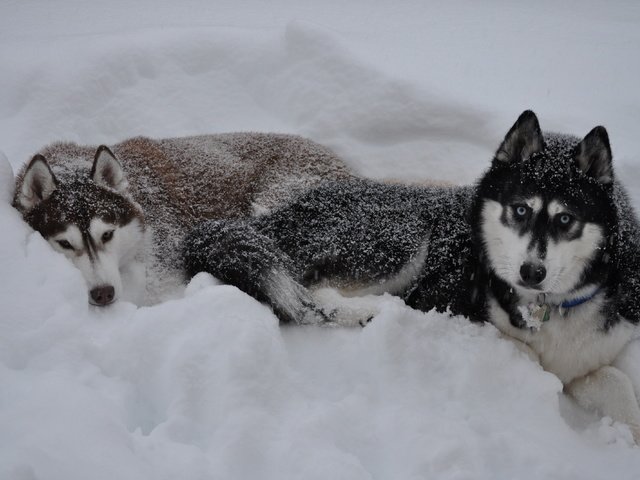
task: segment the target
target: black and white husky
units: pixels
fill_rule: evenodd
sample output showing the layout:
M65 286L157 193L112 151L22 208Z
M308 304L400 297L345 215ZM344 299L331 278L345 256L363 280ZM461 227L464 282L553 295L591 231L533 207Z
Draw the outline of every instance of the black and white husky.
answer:
M476 321L489 321L558 377L581 406L596 409L631 426L637 442L640 438L640 411L632 383L624 373L612 365L623 349L636 335L640 312L638 224L626 195L614 177L608 136L604 127L596 127L583 140L565 135L542 134L534 112L524 112L507 134L484 177L473 187L435 187L391 185L364 180L329 182L302 195L284 207L261 217L231 221L210 221L199 226L186 238L185 257L189 274L206 271L269 304L281 319L301 323L343 322L341 306L320 301L314 287L329 284L348 294L389 292L401 296L408 305L423 310L435 309L465 315Z
M81 271L87 283L89 303L100 306L108 305L121 297L139 303L152 303L174 289L184 278L179 246L186 232L205 219L241 216L268 209L299 190L308 188L321 179L348 176L348 169L330 150L302 137L275 134L237 133L157 140L134 138L113 146L87 147L69 143L56 143L44 149L27 164L17 177L13 204L22 214L25 220L49 242L54 249L69 258Z

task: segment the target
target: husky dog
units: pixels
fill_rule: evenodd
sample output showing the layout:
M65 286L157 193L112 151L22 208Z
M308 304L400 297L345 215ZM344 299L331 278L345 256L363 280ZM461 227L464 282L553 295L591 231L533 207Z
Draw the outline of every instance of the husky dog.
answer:
M134 138L112 146L89 147L68 143L55 143L34 156L17 177L13 204L22 214L27 223L42 235L56 251L61 252L81 270L88 287L88 299L91 304L105 306L123 297L139 303L152 303L173 289L183 278L179 245L184 234L196 224L206 219L245 216L267 210L290 195L317 182L322 178L341 178L349 175L346 167L331 151L311 141L295 136L272 134L237 133L157 140Z
M435 187L394 185L354 179L344 183L327 182L268 215L256 218L205 222L188 235L185 245L186 269L191 274L204 270L269 304L282 320L303 323L344 322L339 305L322 302L314 287L329 284L345 292L390 293L401 296L409 306L423 310L435 309L464 315L475 321L488 321L540 362L545 369L557 375L580 405L596 409L631 426L636 440L640 442L640 410L630 378L612 365L622 350L636 335L640 312L638 224L625 192L614 178L608 137L604 127L596 127L583 139L551 133L543 135L534 112L526 111L521 115L500 146L489 169L474 187Z

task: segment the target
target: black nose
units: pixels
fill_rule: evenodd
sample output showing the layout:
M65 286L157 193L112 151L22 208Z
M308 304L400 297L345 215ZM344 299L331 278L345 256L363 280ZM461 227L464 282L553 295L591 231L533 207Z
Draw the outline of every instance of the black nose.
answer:
M99 306L103 306L107 305L113 301L115 294L114 286L106 285L104 286L96 287L90 291L90 295L92 300L94 304Z
M546 270L544 266L540 264L524 263L520 269L520 275L522 280L525 285L529 286L533 286L537 285L543 281L546 275Z

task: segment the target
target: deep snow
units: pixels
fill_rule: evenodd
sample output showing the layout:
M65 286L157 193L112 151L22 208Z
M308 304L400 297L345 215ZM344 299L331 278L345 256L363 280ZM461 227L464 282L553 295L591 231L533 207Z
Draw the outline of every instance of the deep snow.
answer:
M463 319L413 311L392 297L360 300L366 306L376 304L382 311L365 329L280 328L270 310L229 286L212 285L207 277L196 278L183 298L140 309L124 302L103 310L88 307L82 276L27 227L7 203L12 185L9 165L0 158L0 284L0 479L10 479L407 478L639 478L640 448L632 446L628 428L576 409L561 393L561 383L500 338L492 327L471 325ZM297 132L332 147L364 176L418 180L432 178L459 183L472 182L486 166L507 129L525 107L537 110L543 128L583 135L599 123L609 128L617 172L640 205L638 150L640 7L636 2L537 2L532 5L458 2L444 6L431 2L308 2L206 1L74 2L5 2L0 8L0 147L15 170L45 143L64 139L88 144L113 143L135 135L162 137L240 130ZM640 360L640 347L635 343L623 360L633 370Z

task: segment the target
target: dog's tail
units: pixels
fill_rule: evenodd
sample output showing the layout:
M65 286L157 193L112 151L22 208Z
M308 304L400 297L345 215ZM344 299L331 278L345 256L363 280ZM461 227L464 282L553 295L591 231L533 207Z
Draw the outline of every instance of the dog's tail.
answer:
M251 220L218 220L205 222L197 226L185 239L183 253L184 263L187 275L191 277L201 271L208 272L223 282L233 285L257 299L270 305L281 321L303 324L318 324L332 321L327 315L315 305L308 290L297 281L296 269L290 257L280 250L270 238L261 233L252 225Z

